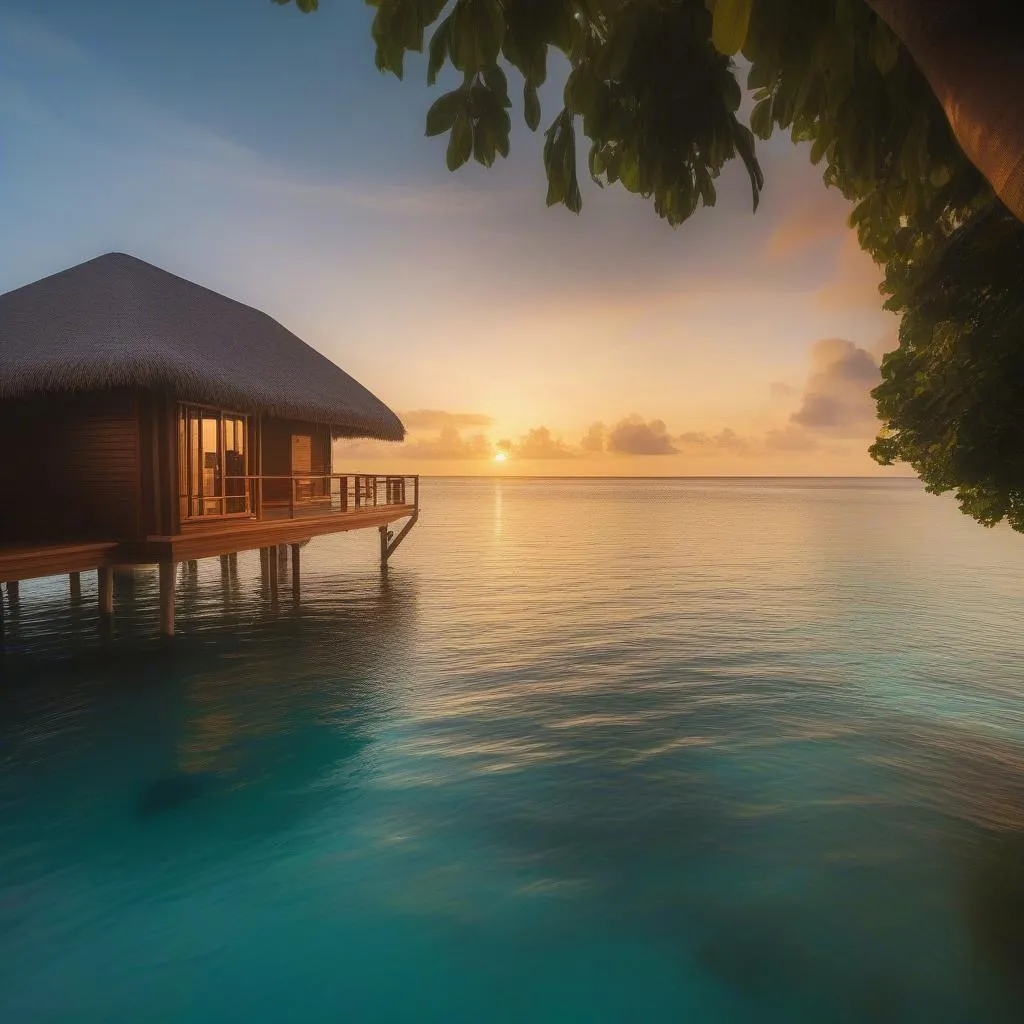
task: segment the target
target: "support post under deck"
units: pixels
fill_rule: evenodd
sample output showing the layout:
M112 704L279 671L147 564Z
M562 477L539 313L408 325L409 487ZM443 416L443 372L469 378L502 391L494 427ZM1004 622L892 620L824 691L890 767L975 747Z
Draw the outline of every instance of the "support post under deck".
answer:
M300 600L300 545L296 543L291 545L291 558L292 592L293 600L297 605Z
M18 605L20 598L19 580L7 581L7 595L12 608L13 609Z
M386 571L388 564L388 560L405 538L418 520L419 516L418 508L405 523L397 535L394 535L387 525L379 527L381 546L381 568Z
M270 593L270 599L272 603L276 603L278 599L278 560L277 553L276 548L267 548L267 575Z
M71 603L76 604L81 601L81 578L79 572L73 572L69 574L69 584Z
M176 565L172 560L159 563L160 628L161 635L165 637L173 637L175 630L175 587Z
M101 616L108 618L113 615L113 571L111 567L101 567L97 571L99 609Z

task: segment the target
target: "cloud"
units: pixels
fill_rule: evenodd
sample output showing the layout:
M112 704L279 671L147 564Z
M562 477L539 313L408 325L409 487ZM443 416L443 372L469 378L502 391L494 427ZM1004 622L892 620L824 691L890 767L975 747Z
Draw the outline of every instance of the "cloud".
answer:
M782 381L775 381L770 384L770 393L773 398L789 398L799 393L799 389L792 385Z
M581 446L584 451L593 453L602 452L605 448L605 436L606 430L604 424L600 422L594 422L588 429L586 434L581 441Z
M731 428L725 428L714 434L703 432L687 432L672 439L683 449L713 449L737 452L747 451L754 443L752 439L740 435Z
M396 454L413 459L444 459L448 460L475 459L488 459L493 457L494 448L485 435L478 433L464 438L455 426L448 425L441 428L436 437L417 440L403 445Z
M480 413L453 413L441 410L427 409L418 409L400 414L400 418L408 430L440 430L446 427L453 427L458 429L470 427L486 427L492 425L493 417Z
M565 446L560 438L554 438L548 428L543 426L529 430L513 447L512 451L517 459L538 459L569 458L574 457L575 453Z
M861 436L876 419L875 404L869 393L879 382L880 376L876 358L866 350L847 340L831 338L818 341L811 349L812 371L804 389L799 408L790 416L790 423L814 431L840 436Z
M635 414L622 420L607 435L607 451L632 455L668 455L677 453L678 449L673 446L672 440L667 431L664 421L657 419L647 422Z

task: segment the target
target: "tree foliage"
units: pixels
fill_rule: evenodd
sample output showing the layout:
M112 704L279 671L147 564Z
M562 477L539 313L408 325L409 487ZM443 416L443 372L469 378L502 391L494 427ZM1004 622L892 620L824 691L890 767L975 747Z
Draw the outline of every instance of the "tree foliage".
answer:
M939 221L918 237L913 251L893 258L887 263L886 288L891 293L888 306L902 313L899 347L882 361L883 383L874 391L884 428L870 452L881 463L909 462L932 492L954 491L963 511L987 526L1005 519L1016 531L1024 529L1024 227L999 203L989 203L965 214L958 222Z
M850 220L864 249L885 268L886 307L902 315L899 349L884 359L882 385L874 392L884 429L870 452L879 462L907 461L934 492L956 490L962 509L987 525L1005 518L1024 531L1024 410L1019 386L1024 368L1024 226L1004 209L958 146L940 104L904 46L864 0L367 0L376 9L372 32L378 69L403 76L405 53L427 48L430 85L447 65L461 75L461 85L437 98L427 114L427 135L448 135L447 164L453 171L471 158L486 166L509 153L512 99L506 70L522 82L521 112L531 132L542 124L539 89L547 80L549 57L557 51L569 64L561 105L543 133L548 202L579 212L578 153L584 138L588 174L601 186L616 183L650 200L660 216L675 226L716 201L715 181L726 162L740 158L750 179L754 210L764 183L754 142L785 130L795 142L810 143L811 160L822 167L824 180L854 203ZM747 125L740 118L743 73L730 55L741 52L754 105ZM303 11L316 9L318 0L294 0Z

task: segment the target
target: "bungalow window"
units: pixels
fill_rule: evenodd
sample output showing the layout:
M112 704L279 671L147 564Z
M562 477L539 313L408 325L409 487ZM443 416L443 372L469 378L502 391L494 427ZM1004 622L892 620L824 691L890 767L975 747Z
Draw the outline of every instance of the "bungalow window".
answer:
M179 451L182 517L187 518L232 515L248 515L251 511L247 451L247 417L235 413L191 406L181 406L179 410Z

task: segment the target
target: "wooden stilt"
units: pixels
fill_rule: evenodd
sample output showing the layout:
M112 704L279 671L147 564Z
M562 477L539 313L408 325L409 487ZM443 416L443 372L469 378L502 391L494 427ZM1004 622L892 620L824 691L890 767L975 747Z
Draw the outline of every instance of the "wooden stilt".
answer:
M299 544L291 544L291 576L293 601L297 604L300 600L300 548Z
M382 568L386 569L388 560L418 521L419 512L415 511L412 516L408 519L396 536L385 526L380 527L381 537L381 552Z
M7 594L10 603L13 610L20 600L20 594L19 581L15 580L6 582Z
M268 549L268 579L271 603L276 603L278 598L278 560L276 556L276 552L272 549Z
M175 584L176 566L174 562L167 561L159 563L160 619L160 633L165 637L173 637L175 630Z
M102 616L109 617L113 615L113 570L109 567L102 567L97 570L99 611Z
M81 601L81 578L79 572L71 572L69 576L70 595L72 603L76 604Z
M261 587L267 587L269 584L269 573L270 549L262 546L259 550L260 566L260 573Z
M231 584L231 575L230 556L221 554L220 559L221 577L222 599L226 605L229 599Z

